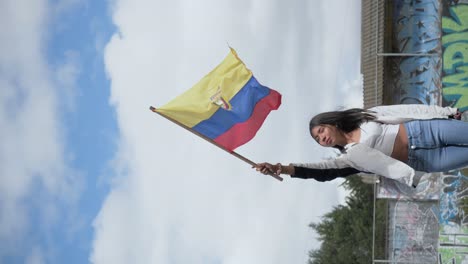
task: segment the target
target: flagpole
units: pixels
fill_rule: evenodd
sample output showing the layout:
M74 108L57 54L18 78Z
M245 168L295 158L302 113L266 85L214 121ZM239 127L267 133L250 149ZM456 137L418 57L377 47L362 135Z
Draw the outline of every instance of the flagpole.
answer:
M211 139L183 124L157 111L155 107L151 106L150 105L150 110L155 113L178 125L185 129L202 138L218 147L232 155L249 164L253 166L256 166L257 164L249 159L233 151L230 151L226 149ZM271 173L267 174L269 175L280 181L284 180L280 177Z

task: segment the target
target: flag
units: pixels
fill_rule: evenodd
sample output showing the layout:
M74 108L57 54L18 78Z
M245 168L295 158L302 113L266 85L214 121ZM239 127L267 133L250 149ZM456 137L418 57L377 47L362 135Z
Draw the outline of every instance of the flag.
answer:
M220 64L191 88L162 107L153 110L174 120L213 141L230 152L249 141L254 137L268 115L273 110L277 110L281 103L281 94L274 90L260 84L251 72L239 58L235 50L231 48L230 52Z

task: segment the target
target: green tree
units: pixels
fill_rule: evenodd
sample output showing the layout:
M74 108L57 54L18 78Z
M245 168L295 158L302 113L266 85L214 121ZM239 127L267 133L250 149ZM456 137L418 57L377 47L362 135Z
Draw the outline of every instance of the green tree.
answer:
M372 263L372 253L373 199L373 185L363 183L358 176L352 176L347 178L343 185L350 193L346 200L345 205L341 205L334 207L332 211L324 215L319 223L311 223L309 226L316 231L321 242L320 249L309 251L309 264L349 263ZM376 241L380 244L384 241L385 232L386 210L384 210L387 206L385 201L378 200L376 213ZM379 245L376 249L375 253L379 255L383 254L384 249L384 245Z

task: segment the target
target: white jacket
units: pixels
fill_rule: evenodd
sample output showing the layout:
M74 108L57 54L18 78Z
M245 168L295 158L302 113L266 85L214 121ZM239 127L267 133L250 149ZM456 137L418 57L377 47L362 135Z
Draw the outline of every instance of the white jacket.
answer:
M336 158L316 163L299 164L293 163L290 165L301 167L320 169L343 168L352 167L363 172L374 173L385 177L394 179L411 186L413 185L413 179L415 175L419 175L424 173L417 172L406 164L364 144L358 143L350 143L345 146L345 152ZM398 124L413 120L442 119L446 119L457 113L457 108L447 107L443 107L432 105L392 105L388 106L379 106L368 109L374 112L376 119L375 121L387 124Z

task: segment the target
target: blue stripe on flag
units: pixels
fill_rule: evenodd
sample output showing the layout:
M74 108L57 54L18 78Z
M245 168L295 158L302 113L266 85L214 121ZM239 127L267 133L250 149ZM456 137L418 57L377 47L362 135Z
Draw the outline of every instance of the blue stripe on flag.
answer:
M244 86L230 101L232 107L230 110L226 110L220 107L210 118L203 121L194 126L193 129L209 138L214 139L224 133L237 123L245 122L252 114L254 107L259 101L270 93L270 89L262 85L252 76L248 82Z

